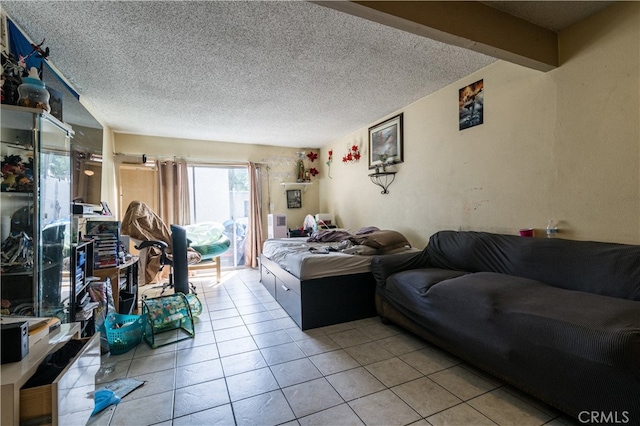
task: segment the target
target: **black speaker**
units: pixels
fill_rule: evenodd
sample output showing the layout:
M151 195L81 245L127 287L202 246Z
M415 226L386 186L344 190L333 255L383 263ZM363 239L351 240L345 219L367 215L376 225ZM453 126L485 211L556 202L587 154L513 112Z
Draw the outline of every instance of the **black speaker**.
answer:
M24 321L25 322L19 322L6 324L4 323L0 324L1 336L1 364L16 362L21 360L28 354L29 350L28 322Z
M187 253L188 243L185 228L177 225L172 224L170 225L172 245L172 254L174 286L175 292L180 292L184 294L189 294L188 268Z

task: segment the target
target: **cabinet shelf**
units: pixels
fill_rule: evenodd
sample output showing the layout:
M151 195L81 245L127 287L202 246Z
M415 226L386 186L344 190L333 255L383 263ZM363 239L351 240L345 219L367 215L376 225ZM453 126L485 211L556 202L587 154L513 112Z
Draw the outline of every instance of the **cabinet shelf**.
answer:
M77 339L81 331L81 323L61 324L59 328L34 343L30 343L29 354L20 361L1 365L2 425L16 425L29 423L26 418L21 422L20 414L23 410L30 414L28 402L37 401L36 407L48 407L53 417L48 418L47 424L87 424L94 402L92 398L86 398L87 394L95 390L95 377L100 367L100 336L96 335L90 339L85 340L81 350L52 381L53 383L29 390L22 390L23 386L36 372L41 363L71 340ZM63 420L59 413L67 413ZM30 395L27 399L25 392Z
M30 270L12 271L10 270L6 272L2 272L2 276L27 276L32 275L35 273L34 272L31 268ZM49 269L57 267L63 265L60 263L46 263L48 264L43 264L41 267L41 271L46 271ZM4 267L6 268L10 268L9 266L5 265ZM2 284L7 284L3 282Z
M2 275L5 276L26 276L33 275L33 270L29 270L29 271L6 272L2 272ZM4 285L10 283L3 283L5 282L1 283Z
M55 315L67 311L67 297L73 293L69 276L65 277L63 265L68 264L69 251L64 249L69 246L66 220L70 217L71 169L71 137L74 131L66 124L40 109L20 107L2 104L1 108L2 140L0 144L0 158L14 156L13 176L6 172L2 180L0 212L3 218L11 218L11 227L3 228L4 232L16 233L22 231L28 236L30 242L21 248L21 256L13 266L3 265L4 270L1 276L2 297L9 307L2 310L11 314L25 305L30 306L30 315L42 316ZM24 180L21 175L29 175Z
M82 282L80 285L80 287L76 287L75 292L75 296L77 296L83 292L87 287L88 286L88 282Z
M3 141L3 143L6 147L27 152L29 152L33 151L33 147L24 145L19 142L9 142Z
M313 182L281 182L280 185L285 187L285 192L289 186L302 186L303 188L303 192L306 192L307 186L312 185L313 185Z
M33 195L33 191L25 191L11 190L7 190L3 189L0 191L4 194L12 194L28 196Z

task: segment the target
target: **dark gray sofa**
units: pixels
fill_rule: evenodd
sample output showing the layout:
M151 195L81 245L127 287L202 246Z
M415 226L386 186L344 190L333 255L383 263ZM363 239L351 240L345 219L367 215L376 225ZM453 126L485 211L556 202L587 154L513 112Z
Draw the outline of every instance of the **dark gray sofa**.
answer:
M371 262L376 283L376 307L380 316L408 329L448 351L567 413L579 419L592 418L580 413L585 411L609 414L630 424L640 424L640 246L543 238L528 238L479 232L440 231L431 237L426 248L421 253L378 256Z

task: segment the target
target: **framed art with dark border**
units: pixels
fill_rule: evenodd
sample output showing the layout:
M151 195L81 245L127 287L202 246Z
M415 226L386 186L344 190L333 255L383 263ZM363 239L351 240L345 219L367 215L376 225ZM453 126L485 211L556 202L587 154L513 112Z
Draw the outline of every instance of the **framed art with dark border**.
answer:
M297 189L293 189L295 190L288 190L286 191L287 199L287 208L291 209L292 208L300 208L302 207L301 200L301 190Z
M369 169L380 167L384 164L389 165L403 162L403 113L400 114L373 126L369 128Z

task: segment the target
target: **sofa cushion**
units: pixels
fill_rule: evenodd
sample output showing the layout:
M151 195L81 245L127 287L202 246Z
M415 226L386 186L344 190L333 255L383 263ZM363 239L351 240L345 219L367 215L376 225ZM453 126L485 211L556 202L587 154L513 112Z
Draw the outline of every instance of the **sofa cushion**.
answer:
M425 269L416 269L399 272L390 276L387 280L385 285L396 297L395 301L409 308L420 309L420 305L422 301L420 297L424 295L432 286L446 280L468 274L468 272L433 268L427 268Z
M505 362L513 362L519 359L554 359L572 359L575 363L587 365L593 362L610 365L613 361L616 368L624 368L640 379L640 310L637 302L556 288L533 280L494 273L461 274L450 270L451 278L438 280L447 276L439 269L419 269L407 272L412 275L395 274L388 280L394 283L382 290L386 298L402 305L405 310L410 310L422 325L447 339L455 339L461 347L472 347L482 356L503 358Z
M430 288L423 297L440 306L455 306L458 311L456 317L462 327L465 322L471 327L481 322L483 327L473 327L476 338L499 343L501 350L509 346L511 352L524 349L514 347L516 342L526 343L530 350L555 351L564 356L569 354L572 359L588 362L609 363L613 358L640 378L640 310L636 302L557 288L532 280L487 272L481 272L446 280ZM480 330L486 330L488 334L481 336Z
M637 397L640 386L640 310L636 301L603 296L553 287L534 280L495 273L473 273L441 280L424 291L424 285L411 284L410 280L398 280L399 273L388 278L388 286L376 288L380 299L414 322L422 335L441 347L482 368L573 415L583 410L625 411L640 416L640 402ZM423 283L433 281L428 269L414 270L414 274L425 273L423 278L413 276ZM391 313L388 306L382 309L382 313Z
M428 258L426 249L417 252L413 251L407 251L400 253L390 254L379 256L374 256L371 261L371 271L375 279L378 286L386 287L387 278L393 274L402 271L413 269L426 268L428 265Z
M575 241L556 238L524 238L516 236L476 232L442 231L432 235L426 248L430 266L447 269L462 270L473 272L493 272L533 279L556 287L633 300L640 300L640 246L586 241Z

